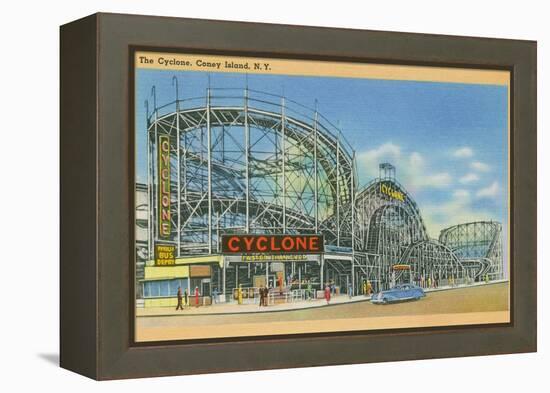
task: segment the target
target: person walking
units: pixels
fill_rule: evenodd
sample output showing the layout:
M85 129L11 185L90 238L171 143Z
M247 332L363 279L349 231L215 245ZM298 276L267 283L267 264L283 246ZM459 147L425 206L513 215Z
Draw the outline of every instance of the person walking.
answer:
M366 282L367 288L367 295L372 295L373 289L371 284L370 281L368 281Z
M260 287L259 290L260 301L259 302L259 307L265 306L264 305L264 287Z
M353 288L351 283L348 283L347 291L349 299L351 299L353 295Z
M177 304L176 311L179 310L183 310L183 306L182 302L183 300L183 296L182 292L181 287L178 287L177 296Z
M195 288L195 307L199 307L199 297L200 295L198 286L196 287Z
M329 285L327 284L325 287L324 293L326 302L327 302L327 306L330 302L331 298L331 290Z
M217 288L213 290L212 295L212 303L214 304L218 303L218 292Z

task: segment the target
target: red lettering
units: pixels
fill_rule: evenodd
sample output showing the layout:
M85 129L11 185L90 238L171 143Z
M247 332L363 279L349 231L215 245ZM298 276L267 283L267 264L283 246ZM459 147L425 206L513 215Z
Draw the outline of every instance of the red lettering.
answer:
M261 237L258 237L256 244L258 250L261 251L265 251L267 250L267 246L266 244L268 241L267 237L263 236L259 236ZM264 244L263 246L259 243L263 243Z
M237 237L231 237L228 241L228 247L232 252L236 252L239 251L239 247L237 246L233 246L234 241L235 242L238 242L239 238Z
M308 250L307 249L307 238L305 237L297 237L296 240L296 251Z
M271 237L270 251L280 251L281 249L280 247L276 247L276 239L275 237Z
M294 247L295 244L294 243L293 238L289 237L285 237L282 239L281 246L284 251L291 251Z
M271 252L276 254L281 252L296 253L304 252L307 253L319 253L323 248L322 237L313 235L235 235L223 236L223 247L224 252L237 253L258 253ZM161 200L161 217L168 220L170 217L170 198L167 196Z
M312 251L317 251L319 250L319 246L318 244L319 238L317 237L310 237L309 240L309 250Z
M245 243L246 249L246 251L250 252L252 250L252 246L254 239L253 237L244 237L243 239Z

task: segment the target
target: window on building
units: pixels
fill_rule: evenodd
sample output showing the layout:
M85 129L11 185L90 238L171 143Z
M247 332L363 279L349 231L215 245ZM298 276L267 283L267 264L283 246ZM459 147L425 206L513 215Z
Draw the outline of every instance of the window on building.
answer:
M170 280L165 280L147 281L143 282L143 294L144 298L163 297L173 297L177 295L178 287L181 287L183 293L187 287L187 279L174 279Z

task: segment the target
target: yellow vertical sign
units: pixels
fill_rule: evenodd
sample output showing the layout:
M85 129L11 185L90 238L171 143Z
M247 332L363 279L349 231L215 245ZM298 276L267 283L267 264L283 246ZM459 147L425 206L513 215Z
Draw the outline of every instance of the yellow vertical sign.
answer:
M159 185L158 189L159 211L159 237L164 238L169 238L171 231L171 210L170 169L170 139L169 135L159 135L158 140L158 163Z

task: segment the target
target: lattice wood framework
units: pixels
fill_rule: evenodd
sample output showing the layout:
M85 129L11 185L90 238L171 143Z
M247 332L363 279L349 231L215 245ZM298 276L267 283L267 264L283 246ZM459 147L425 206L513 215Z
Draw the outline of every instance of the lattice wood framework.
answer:
M218 237L225 232L266 233L323 233L328 244L353 246L353 193L356 188L352 150L338 130L315 109L311 109L283 97L247 89L207 89L204 97L179 100L154 109L148 118L148 154L149 164L148 183L151 209L150 246L158 239L157 206L158 171L156 167L158 135L171 136L171 180L172 232L170 238L163 240L177 245L178 255L214 253L218 251Z
M440 235L439 240L451 249L468 269L472 271L471 274L478 278L491 280L504 279L505 275L502 238L502 224L495 221L480 221L456 225L443 230Z

